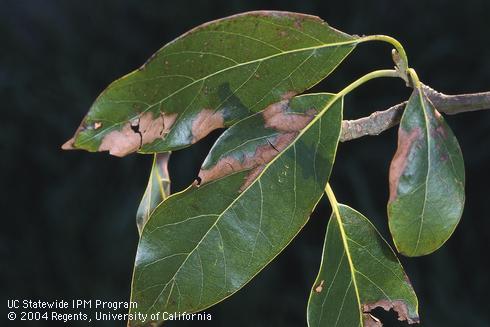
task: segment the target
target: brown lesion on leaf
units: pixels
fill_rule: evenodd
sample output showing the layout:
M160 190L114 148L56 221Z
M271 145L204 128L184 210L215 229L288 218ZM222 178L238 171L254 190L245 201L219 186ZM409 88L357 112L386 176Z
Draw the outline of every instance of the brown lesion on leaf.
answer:
M208 182L231 174L235 172L250 169L252 170L247 177L242 189L244 189L253 182L253 181L260 173L266 164L272 160L275 156L287 147L292 142L298 133L293 133L288 133L280 134L277 136L269 139L268 143L257 147L254 153L250 154L246 154L243 160L239 160L231 155L220 159L216 164L209 169L203 170L200 171L199 176L203 184Z
M363 326L366 327L381 327L383 326L380 320L372 315L367 313L363 313Z
M61 149L64 150L76 150L76 148L74 146L74 137L71 138L63 144L62 143Z
M121 157L138 150L142 145L149 144L158 139L163 137L169 130L172 125L175 121L177 114L160 114L156 118L152 112L147 112L137 118L125 124L121 130L112 131L105 135L99 147L99 151L109 151L109 154Z
M235 156L230 155L220 158L216 164L208 169L201 169L199 174L200 184L203 184L239 171L250 170L250 171L240 189L241 192L248 187L260 174L268 163L272 161L276 156L290 145L298 135L301 130L307 126L317 113L316 109L311 109L303 114L288 112L288 100L283 100L268 107L261 113L263 117L265 126L279 132L275 136L268 137L267 144L258 145L254 152L244 153L244 158L239 160Z
M310 109L304 114L299 114L295 113L287 112L289 100L284 100L273 104L269 106L264 110L262 114L264 118L266 128L272 128L282 132L297 132L304 128L313 118L317 111L314 109Z
M316 286L314 290L315 290L316 293L321 293L323 289L324 280L321 280L318 286Z
M419 127L413 128L409 133L400 127L398 134L398 143L397 150L394 156L390 165L389 174L389 188L390 190L389 203L393 202L397 196L397 191L400 177L402 176L408 163L410 151L414 143L422 137L422 133Z
M364 304L362 306L363 315L364 317L376 308L381 308L386 311L394 310L397 313L399 321L405 321L409 324L414 324L419 323L419 317L411 317L408 311L407 305L404 301L400 300L391 300L391 301L383 299L378 301L370 303ZM378 325L371 325L374 326L383 326L380 324Z
M177 118L177 114L159 114L156 118L152 112L147 112L139 116L124 124L121 129L111 131L104 135L99 146L98 151L108 151L112 155L122 157L126 155L139 150L141 146L151 143L157 139L162 138L166 135ZM62 149L66 150L75 149L74 137L62 145ZM81 125L75 136L78 132L88 128L97 129L103 127L99 121L89 127Z
M216 111L209 109L202 109L196 116L193 121L191 129L192 137L192 143L195 143L206 136L211 132L216 129L225 127L224 122L224 118L222 112Z

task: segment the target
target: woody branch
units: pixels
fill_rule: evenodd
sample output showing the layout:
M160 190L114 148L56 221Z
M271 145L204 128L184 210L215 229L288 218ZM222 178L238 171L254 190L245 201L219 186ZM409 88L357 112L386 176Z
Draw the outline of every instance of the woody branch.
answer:
M406 101L389 108L383 111L376 111L369 116L354 120L344 120L342 123L342 130L340 140L343 142L369 135L377 135L386 130L397 125L400 121L404 109L407 102ZM432 102L438 111L451 115L466 112L490 109L490 92L486 92L470 94L452 95L447 95L434 90L428 86L423 85L423 89L425 93Z

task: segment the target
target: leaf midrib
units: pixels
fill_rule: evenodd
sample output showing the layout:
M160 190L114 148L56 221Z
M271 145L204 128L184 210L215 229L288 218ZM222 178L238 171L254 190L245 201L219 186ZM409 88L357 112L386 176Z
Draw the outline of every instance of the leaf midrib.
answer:
M263 175L275 161L283 155L292 146L299 140L303 134L310 129L312 125L322 118L325 112L330 108L340 99L343 97L338 97L334 95L328 101L324 108L320 112L298 135L290 144L267 164L257 178L230 203L226 208L222 210L221 214L217 217L215 222L211 225L207 231L199 241L195 247L191 250L174 274L168 281L165 286L157 297L152 305L153 306L171 281L175 279L177 275L180 271L187 261L204 240L210 232L218 223L221 219L225 212L227 212L243 195L247 193L252 186L258 181L260 180ZM340 104L343 106L343 103Z
M362 319L361 306L361 301L359 291L355 274L356 272L355 266L354 266L347 239L347 236L345 231L340 213L339 206L337 203L335 203L336 209L334 212L337 218L337 223L339 227L341 234L342 241L344 246L344 250L347 256L349 267L351 274L351 279L354 286L358 308L360 325L363 325Z
M430 133L428 125L430 123L426 111L426 107L424 103L423 93L422 93L421 89L418 89L420 103L424 117L424 124L426 131L426 136L425 136L427 144L427 171L425 179L424 190L424 198L422 210L420 217L420 224L414 254L417 254L424 222L424 217L426 208L428 188L429 176L431 169L431 155L430 157L431 149L431 144L429 134Z

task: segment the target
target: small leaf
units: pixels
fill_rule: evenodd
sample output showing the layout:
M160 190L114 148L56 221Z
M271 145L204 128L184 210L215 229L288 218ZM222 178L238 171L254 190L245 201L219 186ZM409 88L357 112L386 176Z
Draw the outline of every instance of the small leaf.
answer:
M463 157L458 142L453 133L442 117L421 89L415 89L408 102L400 123L398 138L398 147L390 167L390 197L388 205L389 226L395 244L399 252L408 256L419 256L429 254L441 247L454 231L462 215L465 200L464 189L465 178Z
M164 200L170 195L170 177L168 171L168 163L170 155L170 151L166 153L155 154L154 157L148 183L144 194L137 211L136 220L139 233L141 234L143 228L154 209Z
M155 54L139 69L115 81L97 98L72 139L65 143L64 149L84 149L90 151L108 151L115 156L123 156L136 151L146 153L165 152L185 147L198 141L214 129L231 126L239 120L263 109L267 106L302 92L316 84L330 74L354 48L359 39L335 30L318 17L295 13L271 11L260 11L236 15L199 26L166 45Z
M237 160L224 176L209 174L201 179L201 186L192 186L182 192L172 195L154 211L143 231L137 252L132 290L132 300L138 303L137 311L146 313L167 312L195 312L205 309L230 296L246 284L283 250L302 228L321 197L331 171L339 138L342 115L342 99L323 94L294 97L286 104L277 105L241 121L226 131L212 149L201 172L211 170L225 160ZM280 140L284 141L284 137L288 138L289 144L280 147ZM270 112L275 112L276 119L268 119ZM131 324L136 326L141 323L134 320ZM295 133L292 139L288 133ZM252 129L245 126L257 126Z
M308 305L308 327L333 326L382 326L380 322L369 313L374 309L380 307L387 311L393 309L398 313L398 320L410 323L415 323L419 321L418 312L418 301L412 286L401 265L391 248L367 218L350 207L338 204L339 218L332 214L327 228L320 270L310 293Z

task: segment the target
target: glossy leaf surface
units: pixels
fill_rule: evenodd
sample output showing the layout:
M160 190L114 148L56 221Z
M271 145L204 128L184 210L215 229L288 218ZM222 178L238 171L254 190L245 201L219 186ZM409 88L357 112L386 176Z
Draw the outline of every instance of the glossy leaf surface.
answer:
M209 307L231 295L242 287L280 253L302 228L321 197L331 171L339 138L342 115L342 98L334 100L331 95L318 94L296 97L285 104L272 105L261 114L257 114L243 120L227 130L217 142L206 161L205 167L209 171L221 161L231 158L244 165L237 165L224 176L208 175L200 181L201 187L194 185L182 192L172 195L154 211L143 231L138 248L132 290L132 300L139 303L136 311L150 313L167 311L196 312ZM234 144L231 149L228 140L234 138L246 144ZM269 132L276 135L268 135L270 143L258 140ZM288 143L281 150L273 148L287 139ZM255 129L240 128L249 125L257 125ZM267 115L275 111L274 119ZM138 325L139 321L133 321L131 325Z
M137 211L136 219L138 230L140 234L150 215L157 206L170 195L170 177L168 171L168 164L170 153L163 153L155 154L154 157L148 183L144 194Z
M418 302L414 291L400 263L389 246L369 220L357 211L345 205L338 205L340 220L333 213L328 224L320 269L319 273L311 291L308 306L308 326L313 327L323 326L327 327L340 326L350 327L361 326L381 326L380 322L369 312L378 306L386 310L394 309L398 314L398 319L411 323L418 322Z
M302 92L316 84L328 75L354 48L359 39L333 29L318 17L295 13L271 11L261 11L236 15L199 26L163 47L139 69L113 82L96 100L73 138L64 145L65 149L77 148L92 151L109 151L114 155L121 156L137 151L147 153L164 152L185 147L196 142L214 129L230 126L239 120L263 109L267 106Z
M463 210L465 197L464 192L465 175L463 158L458 142L450 128L421 89L416 89L410 98L401 120L398 137L398 147L390 167L390 199L388 205L389 226L395 244L399 252L409 256L419 256L428 254L438 249L452 234L460 220Z

